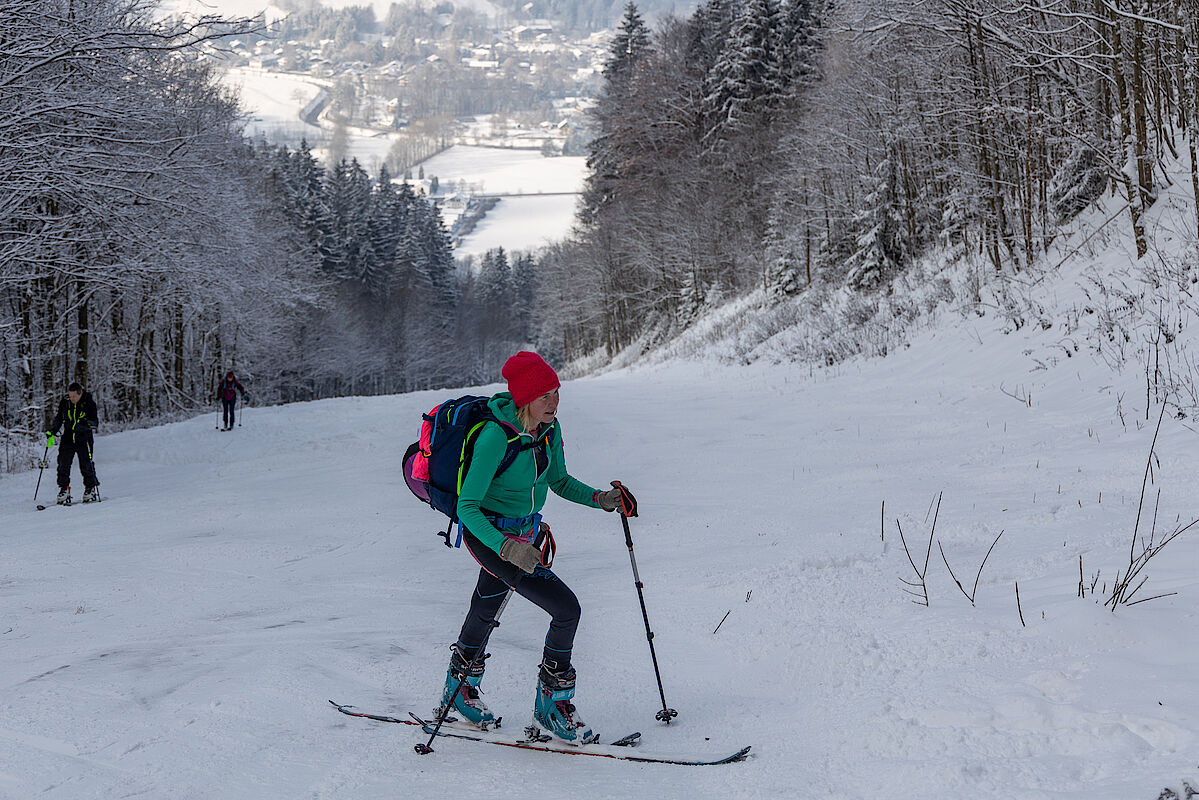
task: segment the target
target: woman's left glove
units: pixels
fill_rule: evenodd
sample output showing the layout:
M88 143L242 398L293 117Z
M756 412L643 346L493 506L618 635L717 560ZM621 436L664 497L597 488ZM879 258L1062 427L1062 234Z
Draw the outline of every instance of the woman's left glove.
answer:
M612 481L611 484L613 488L604 492L597 491L593 497L600 508L608 512L619 510L624 517L637 517L637 501L631 492L620 481Z

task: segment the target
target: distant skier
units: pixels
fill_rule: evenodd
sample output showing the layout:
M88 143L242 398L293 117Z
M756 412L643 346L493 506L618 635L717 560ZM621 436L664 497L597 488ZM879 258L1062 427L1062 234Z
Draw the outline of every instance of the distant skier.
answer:
M82 502L88 503L100 500L97 489L99 482L95 472L93 450L94 433L98 428L98 413L96 404L90 394L77 381L69 384L67 396L60 401L56 414L46 434L48 443L52 443L52 438L62 428L63 434L59 441L57 468L57 483L60 489L57 499L58 505L71 505L70 478L72 462L77 454L85 488Z
M572 502L609 511L619 508L635 515L635 499L616 481L611 490L597 491L569 474L564 460L561 427L557 417L560 383L554 370L536 353L522 351L508 359L501 370L510 390L493 396L487 404L501 424L485 424L477 436L471 460L462 482L457 507L464 543L482 568L457 642L451 648L451 659L441 703L443 710L461 682L453 703L455 712L475 725L486 726L496 719L480 698L478 689L484 670L484 654L479 651L509 587L550 614L551 620L543 651L533 716L535 723L558 738L575 743L592 741L592 731L579 717L571 701L575 693L576 671L571 665L573 642L581 610L574 592L544 564L553 549L553 539L540 514L549 490ZM508 448L508 429L519 434L523 447L505 471L495 474Z
M236 378L234 373L231 369L217 386L217 398L223 405L223 430L227 431L232 429L236 418L235 409L239 392L243 401L248 400L248 395L242 385Z

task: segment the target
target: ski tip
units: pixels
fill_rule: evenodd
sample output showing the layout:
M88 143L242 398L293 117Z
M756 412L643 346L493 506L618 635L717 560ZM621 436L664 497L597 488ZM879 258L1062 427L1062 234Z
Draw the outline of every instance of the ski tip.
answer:
M752 748L752 746L746 746L740 750L729 759L732 762L740 762L747 759Z
M47 506L40 504L36 506L36 510L41 511L46 510Z
M636 746L639 742L641 736L641 732L633 732L615 740L609 744L610 746L619 747L629 747Z

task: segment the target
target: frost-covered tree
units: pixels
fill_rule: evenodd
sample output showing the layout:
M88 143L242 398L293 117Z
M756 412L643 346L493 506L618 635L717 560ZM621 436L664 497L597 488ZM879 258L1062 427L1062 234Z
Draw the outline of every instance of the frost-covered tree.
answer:
M1087 145L1078 144L1055 174L1048 187L1048 198L1057 221L1063 221L1073 218L1101 195L1109 183L1109 172L1101 162L1095 150Z
M512 265L512 273L513 313L516 323L517 338L522 345L532 344L538 335L534 327L537 315L535 311L537 275L537 263L535 258L526 252L515 256Z
M513 302L512 275L507 253L501 246L484 254L478 279L478 293L480 302L487 306L506 312Z
M894 157L887 157L877 166L873 175L873 184L854 218L853 228L857 231L856 248L850 258L847 279L851 286L868 289L876 287L896 272L903 262L903 246L901 232L901 224L896 194L897 171Z
M772 113L784 94L777 42L778 12L773 0L744 0L706 81L706 94L703 101L706 124L703 143L709 153L725 153L732 143L744 141L769 128Z
M823 28L824 20L831 11L827 0L782 0L778 30L778 56L780 75L785 94L793 100L817 80L820 74L820 55L824 33Z
M604 71L604 81L593 112L596 134L588 148L588 174L584 191L581 214L584 220L591 220L611 197L617 184L628 175L629 165L644 146L636 129L622 122L630 98L634 93L639 67L650 52L650 33L634 3L629 2L610 48Z

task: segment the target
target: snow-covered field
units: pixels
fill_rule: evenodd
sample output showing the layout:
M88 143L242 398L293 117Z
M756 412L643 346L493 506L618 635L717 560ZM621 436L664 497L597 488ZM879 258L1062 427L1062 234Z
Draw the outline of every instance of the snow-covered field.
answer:
M1150 563L1140 597L1177 594L1110 612L1101 594L1127 562L1158 407L1146 407L1142 375L1116 376L1083 354L1035 373L1026 354L1041 333L975 336L948 324L886 358L815 370L796 366L721 367L699 362L620 371L564 384L561 409L572 472L594 485L624 479L642 502L632 530L668 702L680 715L668 729L653 721L659 700L619 518L552 498L546 512L559 544L556 569L584 604L575 657L583 718L607 737L641 729L647 754L717 755L753 744L749 762L718 767L655 766L563 757L447 740L422 758L413 728L348 718L328 707L329 699L396 716L433 707L477 571L468 554L444 548L434 534L442 519L408 495L397 470L398 457L440 392L247 409L241 429L216 432L216 412L187 422L99 437L96 450L104 504L34 511L33 472L0 480L0 697L0 797L383 798L406 796L741 798L1053 798L1153 800L1164 785L1197 784L1199 531L1187 532ZM492 639L485 699L516 728L528 717L546 618L517 598ZM1140 533L1168 531L1199 513L1192 489L1199 459L1195 432L1166 417ZM916 580L898 536L897 518L918 565L923 565L937 496L942 498L927 574L929 607L913 604L900 579ZM967 591L1000 531L970 603L953 583L940 550ZM1080 556L1087 597L1078 597Z
M247 133L253 136L264 136L273 141L279 141L281 137L289 143L305 135L314 140L320 133L320 129L303 121L300 116L301 110L319 95L322 88L310 79L296 75L245 68L233 68L226 72L226 83L239 91L242 105L248 110Z
M421 163L426 178L437 176L444 191L452 191L457 185L466 184L474 193L526 195L515 197L504 197L461 242L454 252L458 256L479 255L498 246L511 250L531 251L566 237L573 225L577 201L586 176L586 159L582 157L545 157L535 150L457 145Z
M485 216L455 250L455 255L461 257L469 255L480 256L487 251L501 246L507 250L535 251L553 241L564 238L574 223L577 195L544 195L544 196L503 197Z
M299 146L301 139L306 139L315 158L328 164L327 142L332 133L332 126L322 127L308 123L301 116L302 110L316 99L327 81L290 73L281 73L249 68L234 68L226 71L226 83L237 90L247 114L246 133L253 137L261 136L273 143L286 145L294 149ZM363 128L351 127L346 130L346 159L355 158L373 177L390 152L395 136Z
M457 145L421 163L426 178L437 176L443 187L449 187L461 181L467 183L477 192L489 194L524 194L573 193L581 191L586 174L586 158L576 156L544 157L536 150Z

